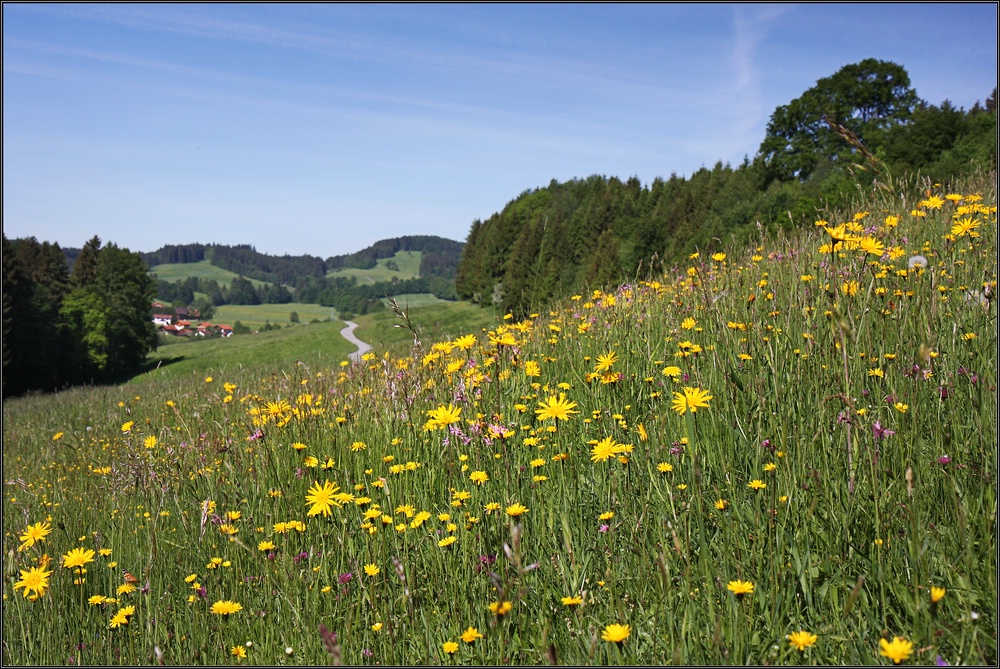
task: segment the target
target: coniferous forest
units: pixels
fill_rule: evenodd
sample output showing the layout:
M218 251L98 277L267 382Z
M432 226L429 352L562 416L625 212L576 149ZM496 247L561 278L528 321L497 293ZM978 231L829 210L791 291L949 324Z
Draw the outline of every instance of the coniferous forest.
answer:
M766 229L812 225L819 210L844 206L862 188L889 188L917 195L933 183L948 183L962 175L996 168L996 91L966 112L947 101L935 106L918 98L902 65L870 59L846 66L773 113L757 155L735 167L719 162L686 178L674 174L644 187L637 178L622 179L597 175L525 191L498 213L472 224L456 277L458 297L523 316L554 298L643 276L652 262L672 266L691 253L748 241Z

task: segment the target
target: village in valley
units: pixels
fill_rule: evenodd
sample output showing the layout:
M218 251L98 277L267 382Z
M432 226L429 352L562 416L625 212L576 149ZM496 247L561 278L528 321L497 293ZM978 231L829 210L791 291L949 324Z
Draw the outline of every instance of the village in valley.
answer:
M205 337L228 337L233 335L233 326L222 324L215 324L200 320L200 312L196 309L185 307L168 308L161 302L152 302L153 314L153 323L157 326L159 333L182 337L196 336ZM175 313L167 313L168 309Z

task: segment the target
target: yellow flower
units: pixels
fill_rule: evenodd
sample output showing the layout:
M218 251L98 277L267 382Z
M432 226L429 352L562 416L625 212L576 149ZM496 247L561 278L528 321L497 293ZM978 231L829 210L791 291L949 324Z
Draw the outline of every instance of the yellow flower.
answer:
M242 610L243 608L241 604L227 600L221 600L214 603L211 607L211 613L219 615L226 616L236 613Z
M571 608L581 605L583 601L582 597L578 596L570 596L568 597L562 597L561 602L562 604Z
M258 551L268 551L272 550L276 547L274 543L270 541L265 540L258 543Z
M727 508L729 504L727 500L721 498L716 501L714 505L716 509L722 511Z
M621 644L624 640L630 636L630 626L613 623L604 628L601 638L606 641Z
M485 471L477 470L470 473L469 479L478 485L480 485L488 481L489 477Z
M818 637L805 630L801 630L785 636L790 644L796 647L800 652L813 645L814 645Z
M682 416L689 411L694 414L698 408L707 408L709 400L714 399L708 392L699 388L683 387L683 393L677 392L673 393L674 397L673 402L672 409Z
M38 598L44 595L45 589L49 586L48 579L52 572L44 570L44 567L32 567L28 570L20 570L21 580L15 583L14 587L15 593L18 588L23 588L23 596L34 601Z
M756 479L751 481L747 486L755 490L758 490L766 488L766 484L760 480Z
M570 416L579 412L574 410L578 403L568 401L564 393L560 393L558 397L552 396L538 403L539 407L535 410L538 420L545 420L549 419L558 420L568 420Z
M609 370L617 361L617 354L613 351L598 356L597 362L595 366L595 371L599 372Z
M51 527L49 522L42 521L26 527L25 533L20 536L21 544L17 550L23 550L32 546L38 541L42 541L51 531Z
M454 536L449 536L437 542L440 547L445 547L449 546L457 541L457 538Z
M84 567L88 563L93 562L96 555L95 551L81 547L77 547L63 556L63 567L68 569Z
M946 589L942 587L932 586L930 590L930 594L931 602L936 604L938 602L943 599L946 593Z
M865 236L858 241L859 249L868 254L876 257L880 257L885 253L885 248L882 242L876 238L869 236Z
M127 421L121 425L121 430L124 434L130 432L134 425L134 421Z
M109 628L113 629L123 625L127 625L129 621L129 617L135 614L135 606L129 605L118 610L109 623Z
M380 568L376 565L372 563L364 565L364 570L367 575L372 576L377 576L380 572Z
M530 511L528 508L519 503L514 503L506 508L506 512L508 516L513 517L518 517Z
M509 613L512 608L512 603L508 601L496 601L498 602L493 602L488 605L489 610L498 617L501 617Z
M719 252L721 253L716 253L711 256L712 260L716 261L717 262L721 262L725 260L727 254Z
M231 654L239 659L245 659L247 655L246 649L242 646L233 646L231 649Z
M339 508L343 505L334 498L340 487L325 480L322 487L316 481L306 494L306 504L311 504L312 506L307 515L312 516L321 514L325 516L331 516L331 506L336 506Z
M591 460L595 462L603 462L616 455L622 452L621 445L616 443L612 436L608 436L595 444L592 449Z
M453 654L459 650L459 646L456 642L450 641L446 641L442 646L443 651L447 654Z
M483 635L479 632L477 628L470 626L461 636L461 638L465 643L470 644L474 643L478 639L483 638Z
M909 658L913 651L913 643L902 637L896 636L891 642L884 639L880 639L880 655L890 659L897 664Z
M681 376L682 371L679 367L673 366L668 366L662 370L663 375L668 376L674 378Z
M431 431L442 429L451 424L458 422L461 416L461 408L454 407L450 402L447 406L442 405L437 408L426 412L430 419L425 424L425 429Z
M740 596L753 593L754 589L754 585L752 582L739 580L735 580L728 583L727 588L735 594L735 595Z

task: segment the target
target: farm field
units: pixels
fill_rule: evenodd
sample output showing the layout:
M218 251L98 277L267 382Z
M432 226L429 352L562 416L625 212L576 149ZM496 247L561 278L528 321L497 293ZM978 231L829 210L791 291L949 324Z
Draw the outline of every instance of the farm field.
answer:
M230 285L233 279L240 275L211 264L207 259L193 263L177 263L157 265L150 270L150 274L155 276L159 280L170 282L182 281L190 277L208 280L215 280L221 285ZM267 283L254 279L248 279L254 286L259 287Z
M4 402L4 662L14 664L263 664L434 665L989 664L997 663L996 175L946 188L930 186L920 202L902 202L882 191L847 210L821 212L812 228L713 254L694 253L670 272L574 296L521 323L461 302L409 307L419 345L392 311L359 317L357 335L377 348L349 365L336 321L243 336L260 349L196 369L179 360L121 386L83 389ZM343 353L325 347L340 338Z
M378 259L374 268L366 269L345 268L326 273L328 277L356 277L359 285L386 281L390 281L394 278L401 280L416 278L419 276L419 271L422 254L420 251L399 251L391 258ZM391 269L386 263L394 263L398 269Z
M224 305L216 307L212 322L233 325L237 320L251 329L259 328L268 323L286 326L290 324L290 314L295 311L299 316L300 323L307 323L315 319L326 320L336 316L336 310L316 304L288 303L286 304L235 305Z

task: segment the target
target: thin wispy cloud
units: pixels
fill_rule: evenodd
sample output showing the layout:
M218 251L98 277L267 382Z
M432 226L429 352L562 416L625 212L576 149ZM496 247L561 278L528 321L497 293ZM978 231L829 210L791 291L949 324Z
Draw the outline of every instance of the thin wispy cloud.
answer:
M56 4L4 4L4 226L10 236L29 234L78 246L100 229L102 238L149 250L166 243L197 240L207 229L221 243L252 243L278 253L325 247L323 255L357 250L394 225L409 233L419 224L462 240L473 218L485 218L524 189L593 174L639 178L644 182L754 155L771 112L840 67L871 55L850 17L891 17L902 35L880 35L878 57L895 58L909 69L915 85L969 106L956 82L983 99L995 77L995 13L957 5L963 43L944 35L915 47L905 35L927 13L946 31L935 6L653 4L596 5ZM287 236L281 210L308 228L311 239Z

